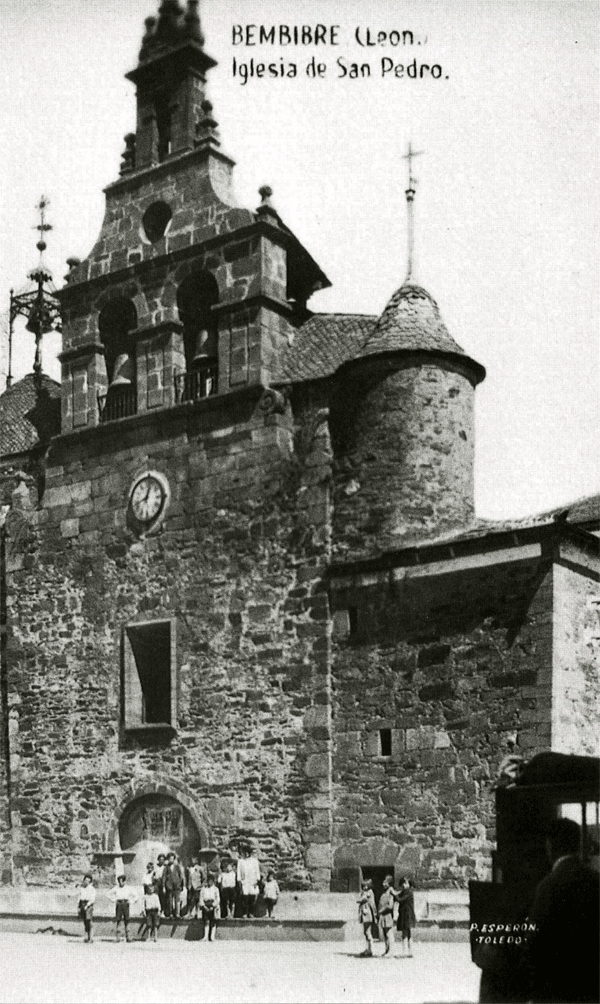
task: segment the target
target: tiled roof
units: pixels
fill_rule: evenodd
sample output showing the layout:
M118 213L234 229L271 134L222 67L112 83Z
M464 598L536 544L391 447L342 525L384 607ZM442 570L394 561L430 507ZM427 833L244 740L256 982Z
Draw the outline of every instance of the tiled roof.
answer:
M394 295L379 318L367 315L349 314L315 314L298 329L293 342L281 362L280 379L296 382L330 376L345 362L390 352L433 352L461 356L474 372L477 383L485 377L485 369L468 357L450 335L442 319L436 302L423 288L412 284L404 284Z
M0 397L0 456L4 456L26 452L39 442L38 432L30 417L37 403L37 398L33 374L29 374L6 390ZM60 384L49 377L42 376L43 385L53 406L46 417L50 435L60 432Z
M437 304L430 294L420 286L406 283L399 288L388 303L362 350L361 355L366 356L390 351L405 350L422 350L443 352L464 355L463 351L450 335L442 319Z
M281 379L296 382L330 376L344 363L359 356L361 350L376 322L376 317L366 315L346 314L315 314L296 331L294 341L285 354L281 362Z
M600 526L600 494L582 497L570 504L557 507L532 516L503 520L494 520L478 519L468 526L434 538L429 538L417 543L427 546L438 544L458 542L464 540L482 538L495 533L502 533L547 525L563 520L571 525L584 526Z

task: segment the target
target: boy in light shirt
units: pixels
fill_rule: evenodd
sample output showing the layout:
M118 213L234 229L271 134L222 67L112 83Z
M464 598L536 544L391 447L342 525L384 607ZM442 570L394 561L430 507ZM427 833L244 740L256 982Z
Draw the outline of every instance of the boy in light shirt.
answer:
M216 922L220 914L220 899L219 890L215 883L213 874L209 873L206 884L201 887L200 894L200 905L204 922L204 941L214 941Z
M220 894L222 915L226 918L233 917L235 904L235 895L237 878L231 861L227 861L219 877Z
M130 942L129 932L130 906L138 900L137 892L130 886L126 884L126 878L124 874L117 876L117 882L108 895L111 900L116 903L116 941L120 942L120 925L123 921L126 942Z
M85 941L87 944L93 942L93 913L96 896L96 891L91 873L86 873L83 878L81 887L77 890L78 900L78 914L84 925Z
M268 917L272 919L273 911L279 897L280 890L273 871L268 871L266 880L263 891L263 895Z

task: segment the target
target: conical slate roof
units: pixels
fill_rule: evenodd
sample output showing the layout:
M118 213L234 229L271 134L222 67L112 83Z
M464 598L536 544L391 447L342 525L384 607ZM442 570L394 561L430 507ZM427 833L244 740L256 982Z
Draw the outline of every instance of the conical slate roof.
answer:
M381 315L361 352L361 356L377 354L384 352L402 350L422 350L448 352L464 355L464 351L450 335L442 319L437 304L431 295L422 287L411 283L405 283L394 294Z
M424 288L411 282L405 282L392 297L374 327L357 358L363 358L378 354L401 351L420 351L441 353L462 356L476 371L477 383L485 377L485 369L466 355L464 351L452 337L445 325L436 302Z

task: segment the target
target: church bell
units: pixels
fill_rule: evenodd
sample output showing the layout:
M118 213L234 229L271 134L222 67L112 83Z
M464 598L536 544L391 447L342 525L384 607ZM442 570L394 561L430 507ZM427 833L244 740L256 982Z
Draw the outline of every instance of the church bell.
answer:
M134 366L132 356L127 353L122 353L117 356L114 367L112 379L109 387L129 385L132 383L134 376Z
M198 365L208 357L207 349L208 345L209 334L206 329L202 329L197 334L195 340L194 355L193 353L192 364Z

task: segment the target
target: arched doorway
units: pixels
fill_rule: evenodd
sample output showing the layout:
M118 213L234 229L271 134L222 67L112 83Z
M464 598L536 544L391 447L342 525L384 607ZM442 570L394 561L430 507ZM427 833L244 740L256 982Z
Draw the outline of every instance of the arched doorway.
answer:
M135 853L135 857L127 869L129 881L141 883L148 861L156 862L158 854L174 851L185 865L190 863L192 855L207 843L207 835L201 833L190 812L175 797L160 793L150 793L136 798L126 806L119 821L119 840L121 850Z

